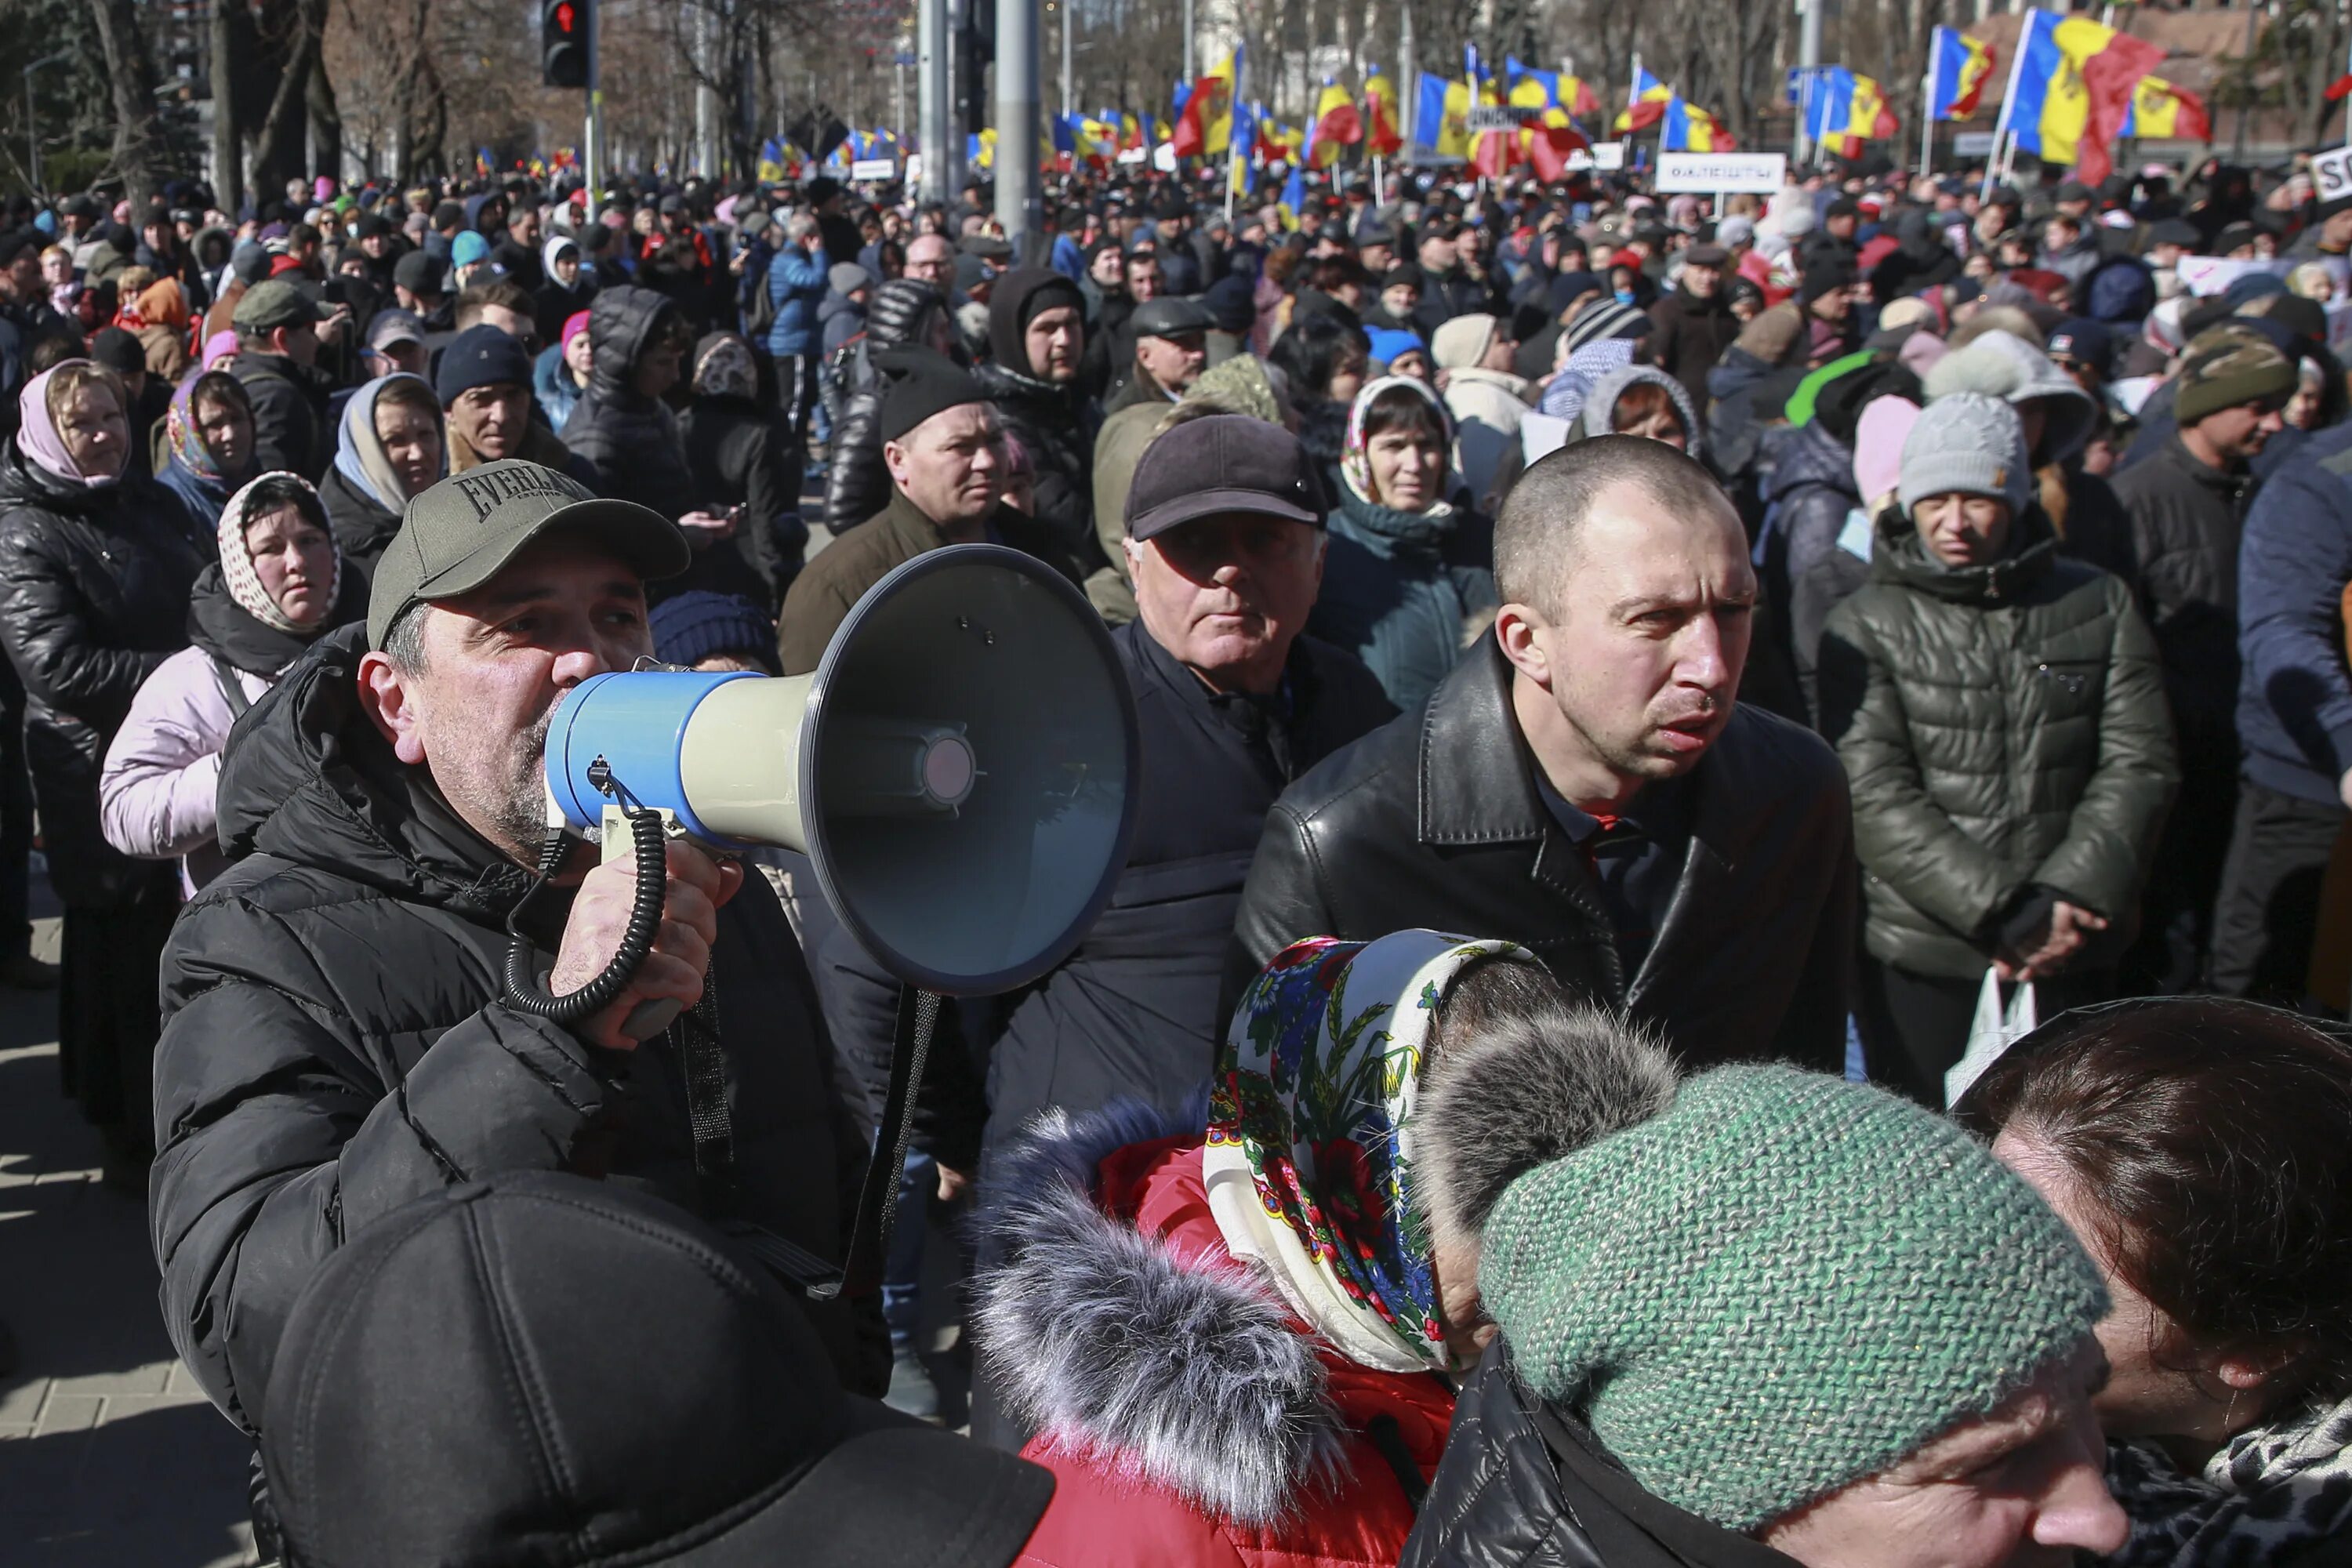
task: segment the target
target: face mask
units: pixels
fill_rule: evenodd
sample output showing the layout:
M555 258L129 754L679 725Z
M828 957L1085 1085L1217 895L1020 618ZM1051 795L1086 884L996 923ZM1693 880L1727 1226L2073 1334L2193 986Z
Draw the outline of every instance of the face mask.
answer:
M1634 303L1634 291L1629 288L1616 290L1614 296L1617 302L1629 306Z

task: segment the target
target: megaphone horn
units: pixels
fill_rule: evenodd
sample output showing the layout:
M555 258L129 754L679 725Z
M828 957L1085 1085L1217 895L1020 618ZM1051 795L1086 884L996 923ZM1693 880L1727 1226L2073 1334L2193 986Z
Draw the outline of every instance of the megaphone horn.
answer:
M1100 913L1124 865L1134 826L1139 741L1132 694L1107 630L1082 595L1057 574L1021 552L973 544L931 551L898 567L859 598L809 677L772 679L735 672L615 672L592 678L567 694L551 717L545 756L550 795L574 831L595 833L612 804L659 809L688 835L728 850L774 845L807 852L831 906L879 962L910 985L953 994L993 994L1026 984L1062 961Z

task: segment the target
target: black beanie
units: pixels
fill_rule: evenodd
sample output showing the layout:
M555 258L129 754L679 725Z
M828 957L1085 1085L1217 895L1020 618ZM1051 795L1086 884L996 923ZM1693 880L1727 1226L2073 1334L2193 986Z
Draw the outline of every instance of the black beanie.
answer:
M975 377L945 356L927 348L903 344L873 352L871 361L888 381L880 404L877 432L883 441L897 441L932 416L956 405L988 402L987 392Z
M1801 307L1808 308L1825 294L1852 285L1857 280L1853 268L1841 258L1818 251L1804 272L1798 292Z

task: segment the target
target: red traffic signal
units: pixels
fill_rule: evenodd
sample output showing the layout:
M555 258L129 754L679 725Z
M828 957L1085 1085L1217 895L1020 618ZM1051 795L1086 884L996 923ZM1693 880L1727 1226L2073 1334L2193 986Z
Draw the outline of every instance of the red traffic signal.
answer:
M587 87L593 0L543 0L541 18L543 79L546 86L579 89Z

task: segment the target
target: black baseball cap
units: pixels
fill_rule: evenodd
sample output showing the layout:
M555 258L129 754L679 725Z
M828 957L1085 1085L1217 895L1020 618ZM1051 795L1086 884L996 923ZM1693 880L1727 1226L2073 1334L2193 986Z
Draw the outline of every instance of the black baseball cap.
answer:
M294 1306L281 1336L264 1411L262 1460L291 1563L355 1568L535 1562L720 1568L856 1568L886 1563L932 1568L1005 1568L1021 1552L1052 1495L1053 1479L1043 1468L845 1394L807 1314L761 1268L702 1223L648 1194L572 1175L533 1171L456 1185L371 1223L327 1259Z
M1208 516L1239 513L1269 516L1322 528L1327 503L1312 462L1297 438L1281 426L1245 415L1215 415L1188 421L1164 432L1146 448L1134 471L1124 516L1128 536L1141 541Z
M370 585L369 647L381 649L392 624L413 605L459 596L489 583L518 553L542 534L558 530L576 532L611 551L648 581L677 575L691 563L691 549L674 523L638 503L596 497L566 474L522 459L507 458L441 479L406 502L401 527L385 548Z

